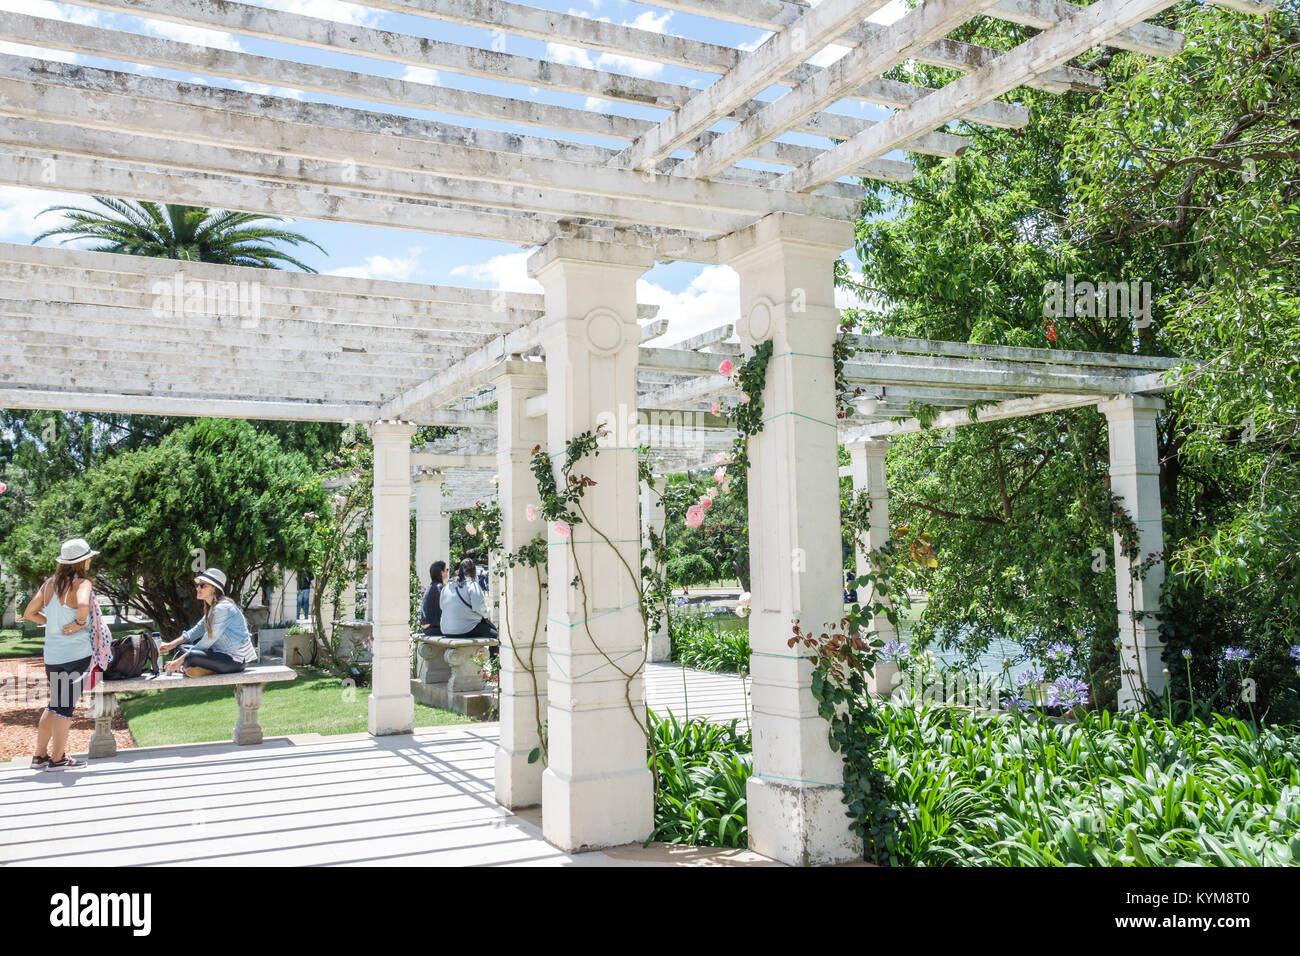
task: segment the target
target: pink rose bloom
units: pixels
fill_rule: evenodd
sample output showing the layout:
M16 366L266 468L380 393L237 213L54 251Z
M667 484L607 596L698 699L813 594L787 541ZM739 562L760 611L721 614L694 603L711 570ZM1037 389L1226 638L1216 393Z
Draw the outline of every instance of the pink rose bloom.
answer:
M333 496L333 501L336 507L342 507L345 502L344 496L337 494Z
M723 452L718 452L715 456L715 463L721 464L726 461L726 454Z
M749 612L749 607L745 605L739 605L735 610L736 616L743 618L747 616Z
M742 404L746 404L750 403L750 397L746 394L741 393L739 400Z
M720 402L714 401L711 405L711 414L715 415L715 416L720 414L721 409Z
M685 523L688 528L695 528L702 525L704 518L704 509L699 505L692 505L687 510Z
M728 359L727 360L723 360L718 369L719 374L725 377L730 376L734 369L734 363Z
M475 527L473 523L467 522L464 527L467 534L472 536L476 535L476 531Z
M712 498L705 494L699 501L699 505L701 508L706 510L712 507L713 503Z
M571 534L571 529L567 522L558 520L553 523L552 528L555 534L562 539L568 539Z
M534 504L527 504L525 511L526 517L529 522L535 521L537 517L537 510Z
M752 598L751 592L745 591L739 596L739 603L743 605L750 605Z
M0 481L0 494L4 494L7 489L7 485Z
M725 466L719 466L715 471L713 477L715 483L721 484L726 478L726 470Z
M729 494L730 485L729 478L724 478L719 487L723 494Z

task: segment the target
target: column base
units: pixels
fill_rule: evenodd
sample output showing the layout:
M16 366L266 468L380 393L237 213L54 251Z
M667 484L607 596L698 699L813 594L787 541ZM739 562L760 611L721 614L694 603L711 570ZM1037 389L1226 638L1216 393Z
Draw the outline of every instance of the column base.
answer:
M751 777L747 785L749 849L789 865L810 866L859 861L865 857L862 842L852 833L841 788L827 785L804 785L767 778Z
M662 627L659 632L651 632L648 651L648 660L652 662L668 662L671 658L671 639L667 627Z
M548 767L542 775L543 834L548 843L566 852L579 852L647 841L653 829L653 779L648 767L629 772L586 779L566 778Z
M530 751L511 752L503 747L498 747L495 753L495 793L498 804L508 809L518 809L537 806L542 803L543 793L542 777L546 767L540 758L534 763L527 762Z
M369 698L368 713L368 732L375 736L412 733L414 726L414 697L409 693L381 697L372 693Z

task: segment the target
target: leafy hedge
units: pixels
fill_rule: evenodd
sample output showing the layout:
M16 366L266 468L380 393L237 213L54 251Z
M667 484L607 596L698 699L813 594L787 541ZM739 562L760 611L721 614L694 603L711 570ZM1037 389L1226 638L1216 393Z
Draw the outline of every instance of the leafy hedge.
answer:
M696 718L682 725L670 712L663 720L648 710L649 727L656 743L654 760L660 784L656 797L654 830L650 839L684 845L746 848L748 844L746 784L752 770L750 733L739 731L734 719L726 726Z
M701 614L673 615L671 625L675 660L688 667L709 671L728 672L748 671L751 650L747 630L728 631L710 625L708 616Z
M1078 723L978 716L950 710L887 706L874 712L882 734L875 762L892 783L887 799L897 813L897 836L881 859L903 865L1295 865L1300 859L1300 737L1277 726L1262 728L1222 715L1175 724L1146 715L1085 714Z

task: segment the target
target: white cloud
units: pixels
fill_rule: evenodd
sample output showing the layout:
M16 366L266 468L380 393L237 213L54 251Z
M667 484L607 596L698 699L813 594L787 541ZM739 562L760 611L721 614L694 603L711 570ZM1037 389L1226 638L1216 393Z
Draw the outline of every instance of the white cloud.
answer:
M489 284L491 288L512 292L539 293L543 291L542 285L529 276L527 270L527 262L532 253L527 251L496 256L483 263L456 267L451 270L452 277L472 280Z
M869 21L888 25L896 21L909 12L909 8L899 0L890 0L890 2L867 18Z
M595 63L589 51L567 45L554 43L548 43L545 52L545 58L554 62L564 65L576 66L588 69L595 69Z
M57 205L69 205L87 208L96 207L91 196L18 187L5 186L0 188L0 239L15 242L28 242L42 232L60 224L60 213L37 217L45 208Z
M411 247L406 256L397 258L379 255L366 257L364 265L348 267L332 270L327 274L353 278L394 280L399 281L410 279L420 266L419 259L423 250L417 247Z
M736 322L739 316L739 277L735 271L726 266L704 266L687 287L678 293L671 292L645 279L638 281L637 294L639 304L660 305L658 318L669 320L669 328L663 340L664 344L673 344L722 325Z
M144 25L150 33L180 42L197 45L234 51L239 51L243 49L235 36L230 33L184 24L153 20L147 20Z
M849 48L836 44L831 44L826 47L810 58L807 62L820 67L827 67L849 52Z
M652 11L646 11L635 18L632 22L625 25L657 33L664 33L667 22L673 15L673 11L666 11L661 14L657 14Z
M102 21L99 11L83 8L63 7L48 0L0 0L0 9L10 12L87 25L99 25ZM4 42L0 42L0 53L67 63L79 63L84 61L74 53Z
M429 85L438 85L438 71L427 67L408 66L403 75L403 79L413 82L421 83Z

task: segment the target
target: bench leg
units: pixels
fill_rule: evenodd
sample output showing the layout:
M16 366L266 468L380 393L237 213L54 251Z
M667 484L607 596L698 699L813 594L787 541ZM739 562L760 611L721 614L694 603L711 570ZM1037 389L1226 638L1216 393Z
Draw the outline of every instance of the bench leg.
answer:
M88 756L93 759L112 757L117 753L116 741L111 728L112 719L118 710L115 694L95 690L91 696L91 713L94 720L94 732L88 746Z
M263 735L257 717L265 685L261 684L235 685L234 691L238 706L238 716L233 735L233 742L238 745L255 745L263 742Z

